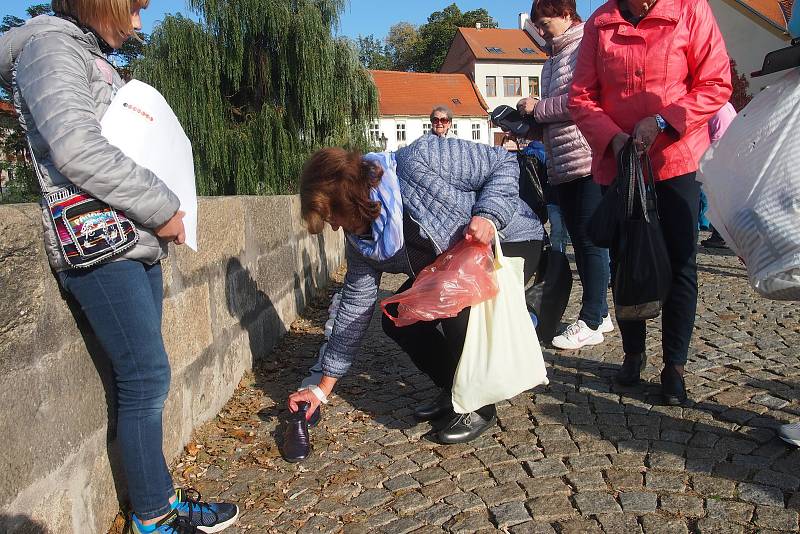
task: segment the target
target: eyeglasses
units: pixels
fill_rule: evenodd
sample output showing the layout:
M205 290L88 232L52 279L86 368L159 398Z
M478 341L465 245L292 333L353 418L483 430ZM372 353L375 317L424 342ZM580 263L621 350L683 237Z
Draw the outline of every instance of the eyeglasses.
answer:
M450 118L445 118L435 117L431 120L433 124L446 124L450 123Z

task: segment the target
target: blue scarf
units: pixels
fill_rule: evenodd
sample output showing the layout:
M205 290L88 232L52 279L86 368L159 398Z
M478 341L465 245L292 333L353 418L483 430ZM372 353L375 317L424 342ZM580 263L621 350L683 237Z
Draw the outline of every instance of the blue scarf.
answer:
M379 184L370 191L370 199L381 203L381 211L379 217L371 223L371 238L365 238L350 234L351 242L363 256L379 261L387 260L399 252L404 246L403 226L403 209L399 183L396 173L396 161L393 153L389 152L365 154L364 160L374 162L380 165L383 170L383 174Z

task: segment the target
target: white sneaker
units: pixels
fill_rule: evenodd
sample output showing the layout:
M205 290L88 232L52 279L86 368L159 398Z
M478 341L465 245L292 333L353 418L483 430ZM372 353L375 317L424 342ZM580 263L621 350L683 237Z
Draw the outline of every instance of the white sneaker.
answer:
M575 350L587 346L600 344L604 341L604 337L600 329L596 330L592 330L581 320L579 320L568 326L564 332L552 340L552 344L558 348Z
M795 423L791 424L785 424L780 427L778 435L782 440L795 446L800 447L800 423Z
M609 314L604 317L602 322L600 326L598 327L598 331L603 334L609 333L614 331L614 326Z

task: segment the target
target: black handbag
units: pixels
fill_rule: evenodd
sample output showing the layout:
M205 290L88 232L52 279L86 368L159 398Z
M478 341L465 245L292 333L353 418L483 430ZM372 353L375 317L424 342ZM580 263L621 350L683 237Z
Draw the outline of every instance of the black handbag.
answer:
M609 187L591 217L586 228L587 236L594 245L601 248L610 248L615 241L624 212L624 208L620 186L621 180L617 178ZM618 159L618 178L623 173L622 164L623 158Z
M613 294L617 321L639 321L657 317L668 294L672 278L670 259L660 224L654 178L649 157L637 155L632 143L628 141L620 156L621 172L617 179L617 200L623 203L624 210L613 245L614 269ZM647 167L648 177L645 181L643 167Z
M545 191L547 182L547 172L545 164L534 155L527 155L519 151L517 156L520 168L519 189L519 195L522 200L526 202L539 219L543 225L548 221L547 202Z
M533 285L525 291L527 307L535 313L538 321L536 331L540 342L549 343L555 336L569 301L573 283L571 267L567 256L562 252L552 249L548 244L543 250Z

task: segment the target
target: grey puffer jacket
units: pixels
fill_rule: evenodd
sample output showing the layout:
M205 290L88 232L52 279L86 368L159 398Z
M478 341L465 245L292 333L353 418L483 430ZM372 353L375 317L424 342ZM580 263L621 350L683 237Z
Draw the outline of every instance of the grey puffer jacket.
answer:
M430 135L426 135L396 153L397 171L404 211L420 226L420 235L431 242L437 255L459 241L472 216L480 216L492 220L497 227L502 242L513 242L543 240L544 228L526 203L519 198L519 165L516 158L504 149L457 139L445 139ZM405 247L392 257L383 261L376 261L361 255L348 237L346 245L347 270L341 302L327 347L322 359L324 375L338 378L346 374L360 346L372 316L382 272L413 274Z
M64 19L43 15L29 20L24 26L10 30L0 37L0 84L11 91L20 122L30 141L44 181L44 193L49 193L71 183L126 214L139 227L140 241L120 257L152 264L167 256L167 244L156 237L152 230L168 221L179 209L179 200L155 174L137 164L108 142L101 134L100 120L110 104L115 93L124 83L101 50L97 38ZM46 252L51 265L56 271L67 269L52 223L43 207Z
M589 175L591 171L591 150L586 140L572 119L567 108L568 97L583 33L583 23L570 28L563 34L555 38L545 47L550 56L542 68L542 98L535 107L534 114L536 121L544 126L544 143L547 155L548 179L554 185L565 183Z

